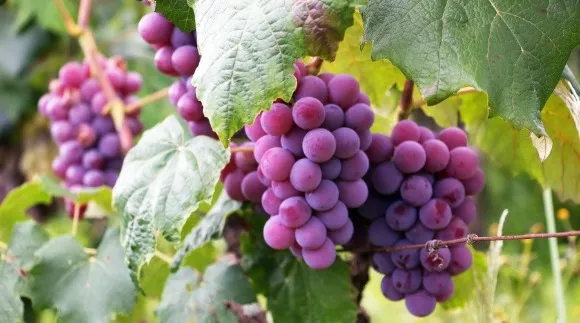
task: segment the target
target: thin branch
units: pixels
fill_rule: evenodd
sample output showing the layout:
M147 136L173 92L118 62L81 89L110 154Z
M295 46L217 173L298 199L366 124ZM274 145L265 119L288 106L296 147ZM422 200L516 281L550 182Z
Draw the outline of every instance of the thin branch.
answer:
M80 204L76 203L74 205L74 209L72 227L72 235L75 236L76 236L78 230L78 226L80 215L80 211L81 207Z
M81 0L80 3L78 18L78 28L79 26L82 30L83 29L87 28L90 17L91 9L91 0Z
M63 1L64 0L53 0L58 9L61 16L62 16L65 26L67 33L76 38L83 34L83 29L78 26L75 22L72 16Z
M323 59L319 57L312 57L310 61L306 64L306 69L309 75L316 75L320 72L321 66L323 62Z
M168 87L155 92L144 97L135 102L131 103L131 104L126 106L126 113L130 113L156 101L164 98L168 96L169 91L169 87Z
M169 256L161 252L162 251L155 250L155 251L154 255L161 260L167 263L167 264L171 264L172 260L173 259Z
M246 152L253 152L254 150L254 146L240 146L236 147L231 147L230 150L231 153Z
M411 80L406 80L404 86L400 103L399 108L398 120L402 120L406 119L410 116L412 108L412 99L414 86L414 82Z

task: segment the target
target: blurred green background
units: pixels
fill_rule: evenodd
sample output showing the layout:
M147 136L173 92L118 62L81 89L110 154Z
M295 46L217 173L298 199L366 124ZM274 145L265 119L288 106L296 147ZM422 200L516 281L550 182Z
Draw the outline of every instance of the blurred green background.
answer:
M47 89L48 81L56 76L61 65L67 61L82 58L82 54L75 40L66 35L62 21L52 1L28 0L9 0L0 6L0 201L13 188L38 174L50 174L50 161L57 151L48 134L47 121L36 113L36 101ZM391 303L382 297L379 286L380 276L373 272L362 302L374 322L460 322L479 321L473 307L486 311L492 311L495 322L555 322L554 288L551 279L548 245L547 240L506 242L503 247L495 303L491 308L475 299L472 304L462 309L446 311L439 306L435 315L425 319L412 318L407 312L403 303ZM484 160L487 182L486 189L478 198L479 218L471 230L480 235L494 234L501 211L510 209L504 228L504 234L519 234L544 231L542 188L527 175L511 176L509 172ZM128 61L130 69L141 73L144 80L142 95L167 87L173 80L158 73L153 65L153 51L141 40L136 31L138 20L149 8L134 0L95 0L91 22L100 50L107 55L121 55ZM575 239L561 239L559 246L570 319L580 321L580 289L578 277L577 245ZM562 231L580 228L580 206L559 201L554 195L558 217L557 230ZM142 119L148 129L175 111L165 99L143 109ZM31 215L37 219L50 221L54 231L58 229L63 217L61 204L31 209ZM152 313L156 300L153 296L141 299L135 317L127 318L126 322L155 322ZM576 75L580 75L580 52L578 48L571 56L569 63ZM67 1L68 8L74 13L76 1ZM478 244L475 249L487 251L487 244ZM39 320L50 320L50 313L44 313ZM207 252L216 252L212 246ZM90 233L88 226L84 231Z

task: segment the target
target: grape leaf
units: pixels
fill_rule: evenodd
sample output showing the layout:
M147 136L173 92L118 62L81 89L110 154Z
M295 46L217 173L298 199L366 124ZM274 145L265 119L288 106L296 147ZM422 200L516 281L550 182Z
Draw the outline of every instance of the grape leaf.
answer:
M63 236L52 239L35 253L36 261L29 273L29 283L31 296L34 306L39 309L52 308L58 310L59 322L107 322L116 313L131 313L136 301L136 290L129 276L129 272L123 260L123 251L119 243L119 229L108 229L99 245L96 256L89 256L73 236Z
M195 14L197 18L198 44L202 58L192 81L197 88L197 94L204 106L204 112L209 119L213 129L224 144L245 124L253 122L255 115L262 110L268 109L273 101L278 98L289 100L296 86L293 64L298 59L307 55L321 56L328 59L334 59L336 48L334 44L342 38L345 29L352 24L354 7L360 0L303 0L299 1L277 0L197 0L195 7Z
M218 322L238 322L236 315L225 306L224 302L229 301L244 304L256 302L256 297L240 266L236 264L231 265L223 262L218 262L209 266L201 278L198 273L187 267L180 268L178 272L172 274L166 284L161 301L156 313L161 323L184 322L197 322L201 323Z
M112 204L112 192L111 188L107 186L103 186L95 188L84 188L78 191L72 192L62 186L52 178L47 176L42 176L39 180L41 181L46 191L54 197L63 197L80 204L85 204L90 202L94 202L102 209L108 213L113 213Z
M372 59L389 59L402 70L405 75L414 80L429 103L434 104L450 96L462 87L472 86L489 94L490 116L498 116L509 121L516 127L529 129L538 135L545 135L546 131L541 119L540 112L556 85L572 49L580 43L580 34L576 31L580 23L580 8L576 0L550 2L535 0L512 0L500 1L484 0L442 1L416 0L403 2L395 0L371 0L362 13L365 29L364 39L373 43Z
M17 17L18 27L23 27L31 19L35 19L39 25L48 30L65 35L66 33L66 29L62 18L54 1L22 0L14 1L14 3L18 9ZM64 4L74 17L78 9L78 1L68 0L63 0Z
M195 17L193 7L194 9L194 0L156 0L155 5L155 11L160 13L178 27L181 31L186 32L192 32L195 28Z
M4 253L0 253L0 291L0 322L12 323L22 321L23 313L23 305L19 296L25 291L26 281L26 276L25 271L31 263L35 251L43 245L48 240L48 236L41 226L31 221L27 221L16 225L7 249Z
M182 246L176 253L170 266L171 270L174 271L180 266L183 261L185 256L191 251L196 249L204 245L209 241L216 238L216 236L221 236L225 223L226 217L240 208L242 203L231 199L224 190L215 204L212 208L192 230L185 239Z
M113 190L113 201L116 209L123 214L122 241L133 280L138 283L139 272L142 265L150 260L154 253L157 235L161 234L171 243L180 242L180 231L189 216L200 204L211 200L220 172L229 160L229 152L216 141L206 136L191 137L181 126L179 122L173 115L164 121L150 130L146 131L137 145L127 154L117 183Z

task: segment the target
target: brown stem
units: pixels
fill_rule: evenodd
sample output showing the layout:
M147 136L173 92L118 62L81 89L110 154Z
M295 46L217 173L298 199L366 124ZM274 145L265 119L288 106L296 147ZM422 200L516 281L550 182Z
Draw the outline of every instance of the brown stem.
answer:
M254 151L254 147L252 146L240 146L238 147L231 147L230 150L231 153L244 152L252 152Z
M83 29L87 28L90 17L91 9L91 0L81 0L80 3L78 18L78 26Z
M411 80L406 80L405 82L400 104L399 109L398 120L402 120L406 119L410 116L412 108L412 99L414 86L414 82Z
M316 75L320 72L321 66L323 62L323 59L319 57L312 57L310 61L306 64L306 68L309 75Z
M61 16L62 16L65 26L66 30L68 34L74 37L79 37L83 32L82 28L79 27L75 22L73 18L63 1L64 0L54 0L54 2L58 9Z
M74 207L73 219L72 226L72 235L75 236L76 236L78 229L78 225L80 217L80 210L81 206L80 204L75 202Z
M137 101L130 104L126 106L126 113L130 113L141 108L146 105L154 102L163 98L167 97L167 96L169 92L169 87L168 87L148 95L142 98Z
M470 244L482 241L502 241L515 240L538 239L554 238L563 237L580 236L580 231L566 231L568 232L544 233L533 233L520 235L498 236L486 236L480 237L474 234L471 234L464 238L443 241L441 240L433 240L429 241L424 244L418 244L389 247L378 247L367 249L361 249L351 250L343 249L337 251L368 252L393 252L414 249L420 249L424 248L433 250L462 244Z

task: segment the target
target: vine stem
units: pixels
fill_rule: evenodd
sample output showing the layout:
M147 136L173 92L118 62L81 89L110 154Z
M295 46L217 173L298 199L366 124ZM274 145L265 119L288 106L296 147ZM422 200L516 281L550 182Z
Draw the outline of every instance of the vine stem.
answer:
M393 252L414 249L420 249L425 248L429 250L435 250L441 248L449 247L462 244L472 244L476 242L487 241L502 241L515 240L538 239L554 238L563 237L580 236L580 231L569 231L565 232L539 233L534 233L519 235L497 236L478 236L474 234L471 234L464 238L443 241L441 240L431 240L423 244L418 244L406 245L391 247L381 247L366 249L343 249L337 251L375 252Z
M412 99L413 95L414 83L412 80L406 80L404 86L399 107L398 120L402 120L406 119L410 116L412 108Z
M254 147L252 146L240 146L238 147L231 147L230 150L231 153L246 152L252 152L254 151Z
M172 260L173 259L169 256L161 252L162 251L155 250L155 251L154 255L161 260L169 264L171 264Z
M126 113L129 113L139 109L144 106L164 98L168 96L169 91L169 87L165 88L150 94L144 97L143 97L137 101L130 104L126 106Z
M78 26L83 29L87 28L90 17L91 7L91 0L80 0L80 5L78 17Z
M76 203L75 202L73 215L72 230L72 235L75 236L76 236L78 230L78 226L80 215L80 204Z
M560 262L557 241L554 237L548 240L549 246L551 263L554 282L555 292L558 314L558 323L566 323L567 320L566 315L566 310L564 292L562 282L562 276L560 268ZM544 212L546 220L548 234L556 234L554 210L552 195L552 191L548 188L543 191Z
M320 71L323 61L323 59L319 57L312 57L308 63L306 64L306 68L309 75L317 75Z
M75 22L72 16L63 1L64 0L54 0L54 2L58 9L61 16L62 16L65 26L66 30L68 34L74 37L79 37L83 32L82 28L79 27Z

